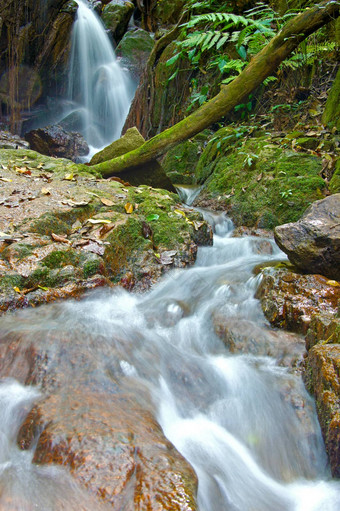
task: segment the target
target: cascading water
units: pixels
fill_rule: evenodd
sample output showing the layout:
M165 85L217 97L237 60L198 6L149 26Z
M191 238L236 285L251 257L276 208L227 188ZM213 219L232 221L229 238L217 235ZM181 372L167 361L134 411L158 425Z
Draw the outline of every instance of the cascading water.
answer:
M271 241L257 238L231 238L231 222L222 215L208 214L209 220L215 225L214 247L200 248L196 265L189 270L177 270L169 274L146 295L134 295L120 289L91 297L80 303L63 303L21 313L18 318L4 318L2 332L21 334L31 330L33 339L42 330L45 345L51 335L54 347L59 336L67 338L69 347L74 346L65 384L81 387L86 378L112 392L118 381L144 401L157 418L165 434L194 467L199 479L198 504L200 511L338 511L340 507L340 483L331 480L314 406L298 375L279 363L284 352L294 353L294 344L288 343L283 332L273 331L268 325L254 296L260 277L253 276L253 268L264 260L282 258L282 254ZM1 430L4 445L12 445L19 417L15 410L23 400L31 402L35 395L12 382L4 382L0 388L0 404L1 424L10 424ZM244 352L232 355L215 333L216 324L221 317L230 325L236 325L239 341L245 345ZM4 463L11 463L20 455L13 445L1 462L0 486L7 488L7 495L14 491L13 485L8 489ZM39 472L26 464L22 470L30 473L30 491L41 484ZM7 404L2 405L2 390L6 385L15 390L8 399L13 402L14 417ZM55 346L49 353L48 364L57 367L62 355ZM84 362L85 353L93 358L95 370L90 372ZM119 376L114 382L109 376L118 366ZM0 492L1 510L13 509L7 507ZM57 471L53 484L58 482ZM55 509L50 506L36 509ZM76 362L76 354L82 357Z
M68 94L72 107L68 122L75 122L77 128L84 136L89 145L98 149L108 144L119 137L131 103L135 87L126 70L123 69L116 58L111 42L99 17L88 6L86 0L76 0L78 9L72 35L72 44L69 77L69 90Z

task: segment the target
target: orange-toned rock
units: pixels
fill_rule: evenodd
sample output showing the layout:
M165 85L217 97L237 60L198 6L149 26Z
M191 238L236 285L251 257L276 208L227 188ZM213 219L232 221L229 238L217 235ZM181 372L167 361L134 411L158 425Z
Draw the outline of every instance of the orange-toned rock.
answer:
M340 375L340 344L328 345L319 344L310 349L306 365L307 365L305 376L306 386L315 396L319 420L324 438L327 452L328 452L333 475L340 478Z
M81 486L100 501L109 504L116 510L156 510L191 511L196 509L195 499L197 482L193 469L165 437L153 414L154 407L150 398L130 392L129 383L122 370L119 361L123 357L120 350L127 349L125 341L118 338L109 343L104 335L85 333L85 326L74 326L71 316L65 314L63 327L56 330L45 328L45 322L53 321L53 317L63 313L62 305L37 308L36 328L29 329L29 317L22 313L20 330L17 334L10 325L14 323L5 317L0 330L0 377L14 377L22 383L36 385L41 389L42 397L28 414L19 431L18 444L22 449L34 449L33 462L39 464L55 464L63 466L71 473Z
M262 281L257 291L256 295L260 300L265 315L272 325L278 327L301 333L306 334L313 316L317 314L322 314L326 313L334 316L337 312L340 295L340 286L329 283L328 279L320 275L313 275L297 273L285 268L264 268Z

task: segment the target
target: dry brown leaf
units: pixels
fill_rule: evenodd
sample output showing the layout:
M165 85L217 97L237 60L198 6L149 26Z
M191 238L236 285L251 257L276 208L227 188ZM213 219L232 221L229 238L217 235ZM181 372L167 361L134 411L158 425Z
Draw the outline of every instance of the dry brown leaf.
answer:
M109 231L113 229L115 225L114 223L109 223L111 224L105 224L100 228L99 232L99 236L102 237L106 235Z
M58 242L69 244L70 244L70 242L66 237L58 235L54 233L51 234L52 239Z
M114 204L115 203L111 200L106 198L101 198L101 201L104 205L109 206L113 206Z

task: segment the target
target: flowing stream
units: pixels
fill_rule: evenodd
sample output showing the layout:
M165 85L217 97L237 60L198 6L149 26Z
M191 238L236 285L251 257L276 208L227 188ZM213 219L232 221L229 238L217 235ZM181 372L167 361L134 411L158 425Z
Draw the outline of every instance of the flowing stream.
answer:
M301 343L289 341L289 334L272 330L267 323L254 296L260 277L253 274L253 268L261 262L284 257L272 241L253 237L232 238L232 224L225 216L205 213L215 230L213 247L200 248L195 266L189 269L172 271L146 295L134 295L121 289L90 295L85 301L57 304L19 313L16 317L3 319L2 332L21 332L44 330L46 339L68 332L77 332L83 347L75 346L78 351L90 350L97 367L90 377L97 378L98 385L108 385L107 372L108 350L114 350L116 364L122 377L138 395L143 395L163 429L164 433L195 469L199 479L198 504L200 511L338 511L340 507L340 483L331 480L313 401L306 392L298 372L285 367L285 360L301 357ZM54 503L68 495L68 509L75 509L83 494L66 478L66 472L53 467L36 467L31 462L32 452L20 452L15 443L18 427L40 391L5 379L0 385L1 443L0 466L0 509L12 509L2 495L13 498L16 491L35 506L17 509L55 509ZM221 322L234 330L235 346L230 352L214 331ZM74 363L71 380L73 385L81 383L86 367ZM42 488L46 502L36 504L35 490L38 495ZM237 339L244 348L237 353ZM87 503L83 509L96 509Z

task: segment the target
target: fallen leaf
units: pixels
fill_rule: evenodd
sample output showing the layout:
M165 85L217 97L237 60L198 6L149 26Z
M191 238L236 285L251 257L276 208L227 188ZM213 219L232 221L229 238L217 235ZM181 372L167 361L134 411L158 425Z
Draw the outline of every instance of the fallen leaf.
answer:
M258 175L256 179L258 180L256 181L260 181L262 179L263 175L263 173L262 173Z
M12 179L1 177L0 176L0 180L4 182L12 182Z
M201 228L204 224L204 222L203 221L193 221L193 224L196 231L200 229L200 226Z
M338 281L332 280L328 280L326 283L331 286L336 287L340 287L340 283Z
M13 287L13 290L18 293L21 294L22 294L20 289L17 287Z
M71 172L67 174L66 173L63 179L66 180L74 180L74 176L73 172Z
M152 238L153 234L152 230L149 225L145 222L143 220L142 225L142 233L144 238L147 239Z
M93 224L110 224L111 222L111 220L103 219L91 219L93 218L89 219L88 218L87 222Z
M173 250L169 251L165 251L160 254L160 262L164 265L168 265L173 263L173 258L177 253L177 251Z
M42 163L38 164L36 168L39 169L41 169L45 166L43 165L45 164Z
M80 207L85 206L89 204L89 201L74 201L70 199L66 199L68 200L61 201L62 204L71 206L72 207Z
M86 194L99 198L101 198L100 195L96 194L97 193L85 191Z
M63 243L70 244L70 242L66 237L58 235L52 232L51 236L55 241Z
M101 198L101 201L104 205L109 206L113 206L114 204L115 203L111 200L106 198Z
M151 214L147 216L146 219L147 222L154 221L158 220L159 219L159 215L157 214Z
M48 287L44 287L44 286L39 285L37 286L40 290L41 289L45 291L48 291L50 289Z
M45 187L41 188L41 193L44 195L50 195L51 193L49 188L43 188Z
M99 236L102 237L106 234L111 230L112 230L115 225L114 223L108 223L110 224L105 224L100 228L99 232Z
M306 134L304 135L308 136L312 136L310 137L316 136L320 136L321 134L322 133L313 130L306 132Z
M132 204L128 202L129 203L126 203L124 207L127 214L131 214L133 212L134 208L133 204Z
M105 249L103 246L95 242L91 241L85 245L81 248L85 251L91 252L101 256L104 255Z
M31 175L31 171L25 167L20 167L22 168L16 167L15 166L15 171L18 173L26 175Z
M175 209L174 212L175 213L184 217L186 217L185 213L182 211L178 209Z

